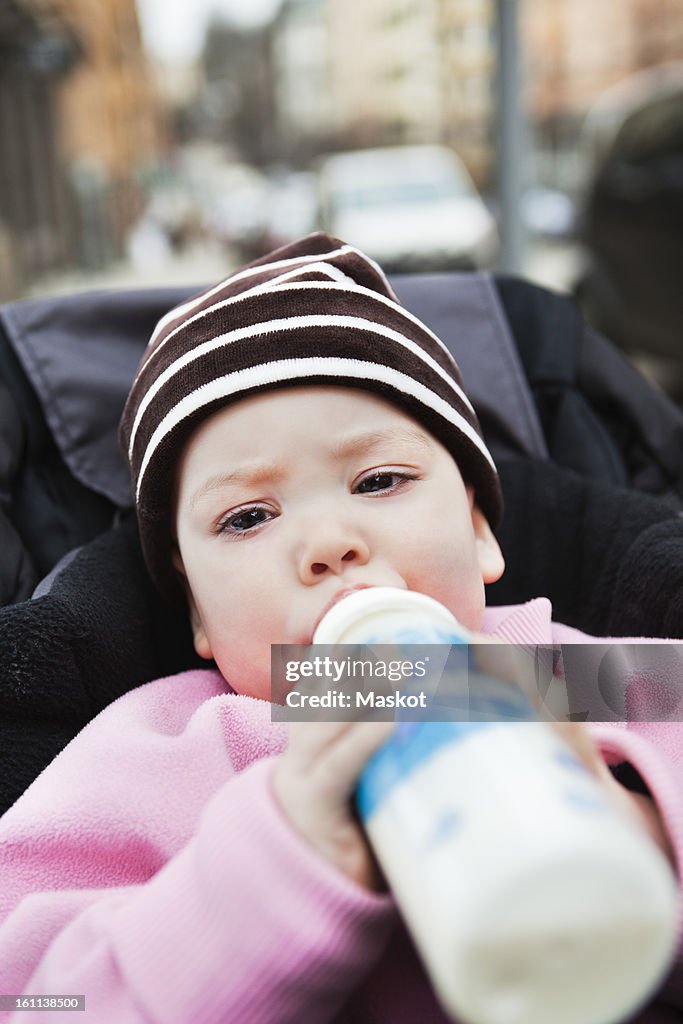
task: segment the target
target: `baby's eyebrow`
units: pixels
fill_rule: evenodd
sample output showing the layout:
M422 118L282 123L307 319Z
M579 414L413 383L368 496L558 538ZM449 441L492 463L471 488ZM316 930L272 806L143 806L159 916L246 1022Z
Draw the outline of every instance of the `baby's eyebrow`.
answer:
M373 450L382 446L407 444L421 447L426 450L432 450L428 436L418 428L398 427L384 430L370 430L342 439L331 448L330 453L333 459L342 460L356 456L369 455ZM280 482L287 475L287 467L274 463L255 463L240 466L232 470L221 472L210 477L195 491L190 500L190 507L193 511L201 500L211 493L229 486L244 486L251 488Z
M190 500L190 507L193 511L197 504L210 493L231 486L240 486L245 485L249 487L257 486L267 483L276 483L286 474L286 469L280 466L263 463L240 466L233 470L216 474L210 477L195 491Z
M369 453L374 449L385 445L400 444L418 445L429 452L432 447L428 436L418 428L406 427L397 427L384 430L374 430L363 432L341 440L332 450L333 457L341 459Z

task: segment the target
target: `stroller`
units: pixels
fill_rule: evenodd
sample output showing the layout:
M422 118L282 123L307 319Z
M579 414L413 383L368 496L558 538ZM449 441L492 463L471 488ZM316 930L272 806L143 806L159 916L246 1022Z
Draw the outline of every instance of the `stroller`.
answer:
M0 810L5 810L52 758L102 708L134 686L197 664L185 615L163 604L148 580L140 551L126 471L116 443L116 428L127 390L151 329L161 314L197 289L98 294L14 304L0 309L0 404L2 449L0 661L3 670L0 688ZM603 338L584 326L570 300L514 279L478 274L395 277L392 282L403 303L435 330L456 355L500 470L507 510L499 537L508 566L504 579L490 588L488 604L520 602L542 593L550 597L560 620L599 635L639 634L682 636L683 582L683 413L642 379ZM676 1019L676 1012L661 1006L663 1016L638 1018L639 1022Z
M136 685L198 664L185 615L164 604L149 581L140 552L127 472L115 436L123 404L146 342L159 316L197 290L178 288L89 294L12 303L0 308L0 714L0 810L6 809L65 744L103 707ZM557 620L596 635L683 636L683 412L642 378L608 341L584 324L571 300L518 279L479 273L395 276L391 281L403 303L426 322L454 352L500 472L507 509L498 536L507 565L503 578L488 589L487 604L521 603L543 593L551 599Z

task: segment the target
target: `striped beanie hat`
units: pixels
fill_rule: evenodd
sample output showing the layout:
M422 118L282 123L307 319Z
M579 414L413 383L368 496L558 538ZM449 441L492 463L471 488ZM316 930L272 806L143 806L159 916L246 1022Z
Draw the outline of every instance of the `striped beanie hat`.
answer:
M381 267L353 247L319 232L286 246L254 262L171 311L160 320L147 347L125 405L120 428L120 440L130 465L142 546L151 576L166 596L179 596L180 588L171 558L174 523L173 495L176 469L185 443L198 424L226 404L264 390L304 384L340 385L369 390L396 404L425 426L450 451L492 526L497 525L503 507L497 472L472 406L464 392L460 372L448 349L421 321L400 305Z

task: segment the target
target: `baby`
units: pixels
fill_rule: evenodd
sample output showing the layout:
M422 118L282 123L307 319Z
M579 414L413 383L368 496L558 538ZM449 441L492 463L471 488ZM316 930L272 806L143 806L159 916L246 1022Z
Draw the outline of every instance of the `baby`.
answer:
M576 631L554 624L544 598L516 608L485 609L484 586L503 573L503 559L493 532L503 509L497 473L453 359L435 335L398 303L381 269L356 249L323 235L313 235L264 258L163 317L150 341L124 411L121 436L130 463L143 550L151 575L168 599L187 602L197 652L218 666L157 681L125 695L85 728L0 822L0 993L84 994L89 1018L101 1024L149 1022L406 1022L444 1019L351 808L357 775L392 726L380 722L275 724L270 715L270 644L307 644L325 610L355 587L389 586L419 591L438 599L470 630L509 641L549 644L584 640ZM567 726L566 735L619 807L677 862L683 847L683 771L677 758L680 727L644 725L639 728ZM645 792L631 792L617 783L608 765L632 764Z

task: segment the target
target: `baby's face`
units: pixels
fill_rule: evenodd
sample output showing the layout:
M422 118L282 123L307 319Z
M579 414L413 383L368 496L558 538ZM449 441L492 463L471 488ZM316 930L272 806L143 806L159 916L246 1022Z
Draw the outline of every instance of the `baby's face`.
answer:
M217 412L196 430L185 450L179 468L176 522L179 553L177 563L188 582L196 649L201 656L214 658L227 681L240 693L270 699L270 644L275 643L309 643L320 614L346 589L367 586L390 586L420 591L444 603L470 630L479 628L484 605L483 583L497 579L504 566L498 545L448 451L408 414L365 391L338 387L306 386L260 394Z

